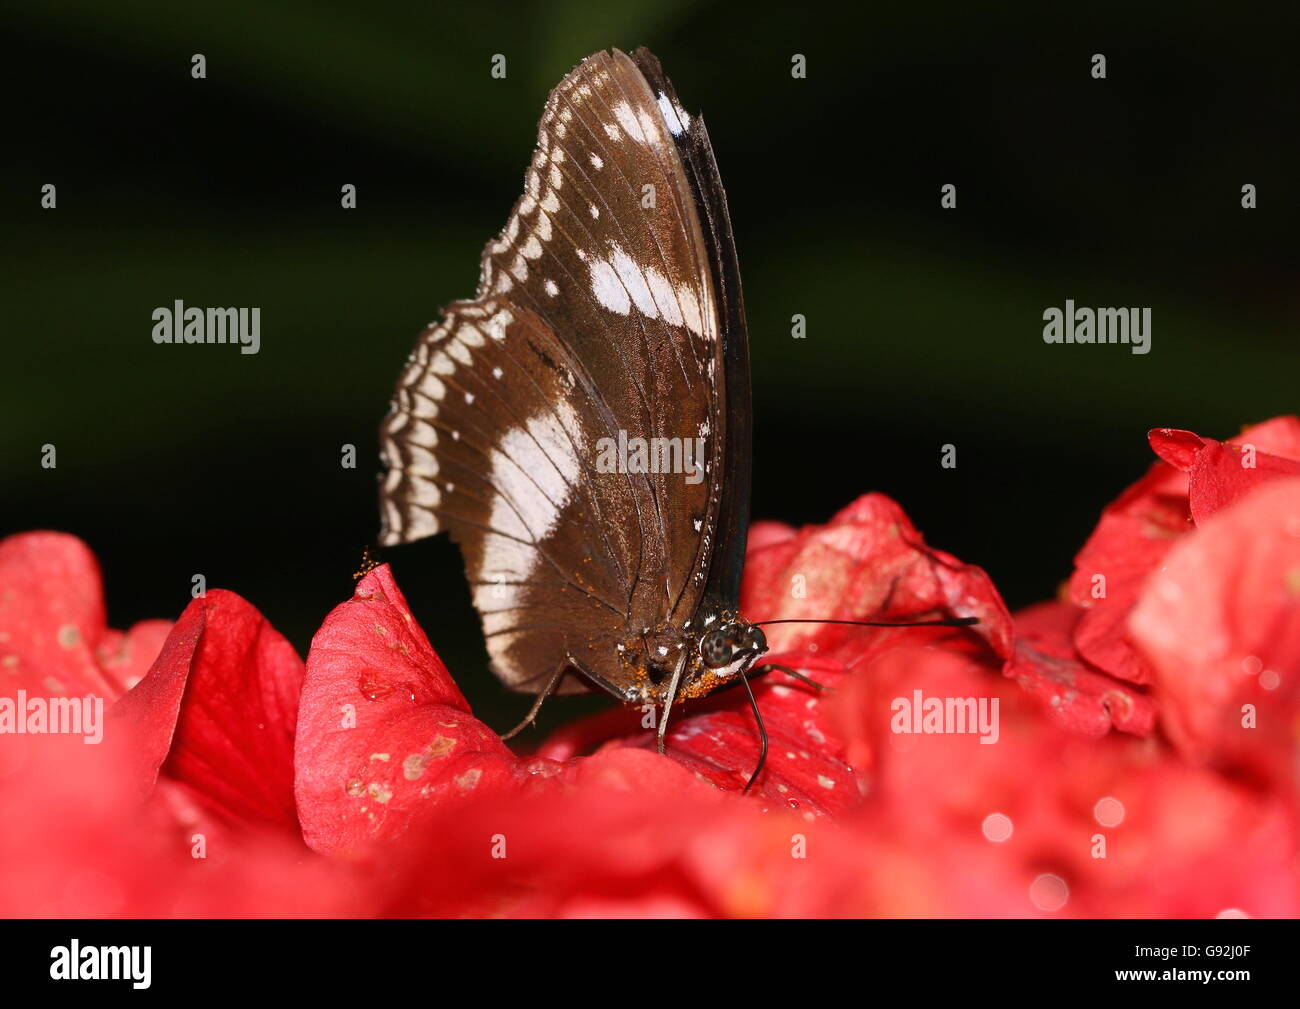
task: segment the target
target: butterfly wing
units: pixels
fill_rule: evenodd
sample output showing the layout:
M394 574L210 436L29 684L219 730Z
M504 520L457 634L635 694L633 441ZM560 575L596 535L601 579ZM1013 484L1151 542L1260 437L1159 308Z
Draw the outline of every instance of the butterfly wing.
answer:
M477 299L454 304L419 339L380 435L388 471L381 488L384 544L408 542L446 529L461 546L496 674L515 689L536 692L567 662L619 697L624 695L615 643L680 611L691 612L704 589L722 502L715 486L726 443L722 324L710 250L696 207L696 196L673 134L685 114L664 104L631 58L616 50L587 58L559 84L548 99L524 190L500 236L485 247ZM604 471L609 445L703 438L703 474Z
M716 525L712 532L703 597L713 609L735 611L738 605L750 514L752 471L752 401L749 346L740 275L726 197L703 117L687 117L656 56L643 47L635 51L633 58L666 114L671 111L682 129L670 130L696 201L714 292L720 345L715 348L722 380L714 385L718 395L721 465L716 484Z

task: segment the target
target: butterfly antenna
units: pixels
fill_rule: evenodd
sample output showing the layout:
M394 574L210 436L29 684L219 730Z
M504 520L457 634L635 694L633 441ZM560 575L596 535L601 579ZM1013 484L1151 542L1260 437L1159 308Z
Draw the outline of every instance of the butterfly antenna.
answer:
M812 623L880 627L911 627L934 626L960 627L976 625L981 622L978 617L956 617L922 621L868 621L829 619L777 619L753 622L753 626L765 626L775 624Z

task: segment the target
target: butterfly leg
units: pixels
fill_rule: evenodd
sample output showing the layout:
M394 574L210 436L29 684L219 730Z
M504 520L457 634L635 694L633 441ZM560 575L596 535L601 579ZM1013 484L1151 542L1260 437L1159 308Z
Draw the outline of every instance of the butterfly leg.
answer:
M764 663L759 668L760 672L751 672L749 676L764 675L767 671L776 670L782 672L814 688L820 693L834 693L835 689L822 684L799 672L787 666L773 663Z
M508 732L499 737L503 742L509 740L533 723L542 705L551 695L557 687L564 674L572 668L567 662L554 673L544 689L540 692L523 720Z

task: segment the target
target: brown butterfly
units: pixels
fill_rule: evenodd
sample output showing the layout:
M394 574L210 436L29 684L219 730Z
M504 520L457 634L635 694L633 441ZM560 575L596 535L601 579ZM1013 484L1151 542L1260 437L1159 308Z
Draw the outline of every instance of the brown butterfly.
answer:
M726 201L704 122L684 110L652 53L613 50L590 55L562 80L547 99L524 189L502 233L485 248L477 296L448 306L441 320L420 335L381 431L383 545L409 542L446 530L461 547L495 674L512 689L538 695L522 729L549 695L601 688L625 703L663 705L658 731L661 752L672 703L750 680L767 645L762 629L737 612L751 496L751 405L749 351L739 274Z

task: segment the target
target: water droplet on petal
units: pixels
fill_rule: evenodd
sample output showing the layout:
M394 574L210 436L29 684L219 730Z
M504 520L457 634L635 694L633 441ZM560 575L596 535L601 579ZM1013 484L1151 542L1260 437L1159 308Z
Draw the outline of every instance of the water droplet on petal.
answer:
M995 812L986 816L982 824L982 831L987 840L996 843L1002 843L1009 839L1012 835L1014 828L1012 820L1004 814Z
M1045 873L1038 876L1031 885L1029 892L1030 899L1034 906L1040 910L1048 912L1055 912L1064 907L1068 901L1069 895L1069 888L1065 881L1057 875Z
M1099 824L1104 827L1116 827L1123 823L1126 813L1125 807L1121 801L1113 797L1108 796L1098 800L1094 807L1094 817Z

